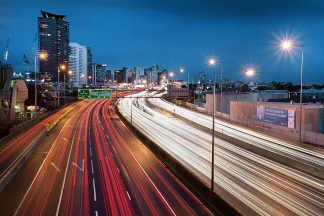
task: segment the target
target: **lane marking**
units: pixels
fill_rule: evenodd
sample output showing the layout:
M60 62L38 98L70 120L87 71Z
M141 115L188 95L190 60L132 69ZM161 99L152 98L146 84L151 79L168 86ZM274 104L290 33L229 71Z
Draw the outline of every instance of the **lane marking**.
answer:
M90 155L92 158L92 151L91 147L89 147L90 151Z
M146 172L142 166L136 158L135 156L127 145L125 145L128 150L136 162L139 166L141 170L142 170L144 174L151 183L158 193L168 207L174 216L175 215L176 215L172 208L162 194L158 188L153 181ZM125 171L127 176L128 176L126 171L123 165L121 166L124 168L124 172Z
M59 134L56 138L53 145L51 147L47 155L37 172L34 178L26 192L24 196L16 210L14 214L15 215L17 215L18 212L26 198L28 193L30 192L32 186L36 180L44 165L47 160L47 159L52 151L54 146L56 145L58 138L63 131L63 130L67 124L68 124L72 117L64 124L64 125L61 130Z
M92 178L93 184L94 197L94 201L97 201L96 192L96 190L94 178Z
M85 159L83 159L82 162L82 169L80 166L79 167L77 163L73 162L71 163L79 169L79 170L83 172L84 171L84 167Z
M92 174L94 174L93 163L92 158L91 160L91 168Z
M127 190L126 192L128 196L129 200L131 200L131 198Z
M57 171L61 172L61 170L56 166L54 162L51 162L51 164Z
M95 216L98 216L98 211L95 211Z
M67 172L70 162L71 155L75 140L77 130L80 123L80 120L83 118L81 117L85 114L82 114L77 123L75 129L73 136L71 145L69 153L68 158L66 165L64 176L61 189L60 194L59 200L57 208L56 213L55 215L57 216L59 215L59 211L62 199L64 187L65 187L65 183L67 174Z
M122 163L122 168L124 172L124 173L129 181L129 179L130 179L126 170L123 164Z

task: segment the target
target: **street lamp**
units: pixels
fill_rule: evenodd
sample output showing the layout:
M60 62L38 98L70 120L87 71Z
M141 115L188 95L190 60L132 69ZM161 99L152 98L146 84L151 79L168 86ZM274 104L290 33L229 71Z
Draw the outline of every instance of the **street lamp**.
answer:
M251 77L255 74L255 69L251 68L247 68L245 71L245 75Z
M47 58L48 54L46 52L42 52L38 55L35 55L34 63L35 69L34 67L35 71L34 70L35 74L34 77L35 79L35 117L36 119L37 111L37 58L38 56L39 60L47 60Z
M213 111L213 115L212 132L212 159L211 176L211 189L213 192L214 188L214 151L215 143L214 139L215 131L215 98L216 78L216 73L214 68L214 78L213 95L213 107L212 105ZM209 66L213 68L215 66L216 62L216 60L214 59L210 59L209 62Z
M58 104L58 109L60 106L60 95L59 82L59 78L60 68L63 72L66 68L67 67L63 64L59 66L58 69L58 79L57 90L58 96L57 94ZM65 72L64 74L64 91L65 89Z
M299 135L299 142L302 142L302 117L303 99L303 79L304 61L304 47L302 46L296 46L293 41L294 40L288 39L284 39L286 40L281 41L281 49L286 52L288 52L292 50L294 48L300 48L301 52L301 58L300 77L300 120L299 124L300 128Z
M190 80L190 73L188 71L188 79L187 83L189 86ZM185 71L182 67L180 70L181 73L184 73Z

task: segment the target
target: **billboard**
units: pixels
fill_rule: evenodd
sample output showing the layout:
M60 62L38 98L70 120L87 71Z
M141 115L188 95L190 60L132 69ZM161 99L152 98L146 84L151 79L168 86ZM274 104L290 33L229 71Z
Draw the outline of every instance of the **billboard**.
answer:
M290 128L296 128L296 110L290 109L283 109L268 107L262 106L258 106L257 109L257 119L262 122L274 124Z
M79 89L78 92L78 99L110 99L112 96L112 90L110 89Z

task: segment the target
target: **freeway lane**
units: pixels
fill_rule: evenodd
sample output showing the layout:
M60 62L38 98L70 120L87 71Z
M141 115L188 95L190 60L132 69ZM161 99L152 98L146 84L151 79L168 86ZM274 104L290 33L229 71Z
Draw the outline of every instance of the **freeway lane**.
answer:
M23 198L18 207L14 215L54 215L59 197L60 186L63 179L63 173L65 169L67 159L71 151L71 147L73 144L78 126L80 122L80 118L89 103L90 102L82 103L82 107L76 111L66 123L55 140L48 154Z
M137 210L142 215L204 215L209 213L205 207L184 187L182 183L177 180L161 163L125 126L120 120L117 115L113 105L110 101L110 104L107 103L101 111L101 118L99 118L106 129L110 132L108 136L110 141L112 152L118 155L117 159L119 167L122 167L121 172L124 176L124 179L130 191L131 196L136 201L135 205Z
M324 150L320 148L316 148L308 145L300 145L281 140L264 134L226 122L216 118L215 121L215 131L219 132L242 141L248 143L249 145L264 149L274 154L289 158L302 163L309 165L310 169L312 169L308 171L315 173L313 172L324 169ZM174 112L178 115L195 123L201 126L211 129L212 127L212 117L201 113L189 110L185 108L180 107L159 98L151 98L153 99L148 99L151 103L166 110L170 112ZM317 174L324 179L324 174L320 175L320 173ZM153 92L152 94L156 96L161 96L161 94L157 95ZM143 100L141 100L144 104Z
M283 165L267 158L261 156L221 139L215 137L216 148L215 151L215 192L219 194L236 207L239 211L248 215L254 214L267 215L285 215L289 214L308 215L321 215L324 208L324 184L323 180ZM191 124L179 120L172 115L164 115L146 105L145 99L132 99L128 98L121 100L122 110L129 118L131 114L131 104L133 103L132 108L133 124L141 130L156 143L174 157L181 162L190 170L196 173L199 178L207 184L210 184L211 150L211 134L196 128ZM323 162L319 160L319 164Z
M16 210L15 215L139 215L211 215L207 208L176 179L167 169L123 124L116 115L112 100L86 101L79 110L73 113L60 132L31 184Z
M21 159L24 155L35 143L45 132L44 123L51 123L60 116L67 112L69 110L74 108L78 106L78 103L74 103L62 109L45 119L38 123L34 126L26 131L26 132L19 135L19 136L7 143L1 143L0 156L0 179L2 179L8 172L17 162L20 158Z

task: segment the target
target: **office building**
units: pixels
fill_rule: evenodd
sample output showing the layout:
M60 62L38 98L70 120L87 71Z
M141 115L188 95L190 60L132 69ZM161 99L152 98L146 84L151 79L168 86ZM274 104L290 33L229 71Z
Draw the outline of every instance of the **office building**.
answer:
M106 84L106 81L107 83L109 79L108 74L107 65L105 64L95 64L95 79L94 81L96 85L102 85Z
M158 77L159 71L159 67L156 63L156 65L153 65L151 68L151 84L154 85L158 85Z
M70 44L70 48L69 65L69 69L71 72L71 74L67 72L64 72L67 77L69 77L70 85L77 88L87 85L87 72L88 68L87 57L87 49L86 47L74 42Z
M47 60L39 61L39 65L40 79L43 79L48 82L58 82L58 69L60 65L68 65L69 57L69 22L66 21L64 15L58 15L42 11L42 17L38 17L38 31L39 53L46 53ZM61 72L60 77L60 81L63 81L63 75Z
M114 73L114 82L119 83L126 83L126 72L127 68L125 67L124 67L120 70L115 70Z
M92 52L90 47L87 47L87 77L90 77L88 76L93 77L94 77L93 70L93 65ZM85 79L87 80L87 85L91 85L93 83L89 81L92 81L92 79L87 79L89 78Z
M139 66L135 66L137 67L134 67L135 77L135 84L139 84L140 82L140 80L141 70Z
M159 72L158 77L158 81L159 85L167 85L168 81L168 71L164 69L162 72Z
M159 67L158 65L154 65L150 68L145 68L144 71L144 75L147 76L147 84L153 85L157 85L159 81Z

